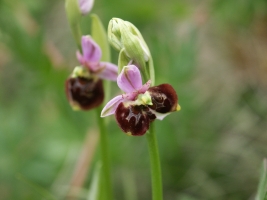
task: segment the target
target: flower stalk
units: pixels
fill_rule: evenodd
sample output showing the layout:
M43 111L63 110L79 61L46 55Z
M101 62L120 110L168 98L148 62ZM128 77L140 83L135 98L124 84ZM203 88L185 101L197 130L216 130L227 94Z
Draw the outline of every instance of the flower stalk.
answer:
M154 124L152 124L149 131L146 135L150 159L151 172L152 192L152 199L155 200L162 200L163 198L162 184L161 169L159 152L158 147L157 140L154 128Z
M73 35L75 41L77 45L79 50L81 50L81 39L82 33L80 25L81 18L82 16L80 10L79 5L77 0L66 0L65 4L65 8L69 24L70 24L71 31Z
M131 23L118 18L114 18L110 20L108 28L108 36L110 44L119 52L118 69L119 75L117 79L117 83L119 87L124 93L111 99L102 110L101 117L103 117L114 114L119 127L128 135L139 136L146 134L150 158L152 187L152 200L162 200L163 198L160 160L157 141L154 127L152 122L156 119L162 120L165 117L170 113L175 111L179 111L180 107L178 103L178 97L173 87L168 84L163 84L156 86L154 86L155 81L153 60L147 45L138 29Z
M101 177L100 182L102 187L101 188L101 197L105 200L112 200L113 195L112 194L112 187L110 169L110 164L108 148L108 140L106 126L105 121L104 119L99 117L101 112L101 107L99 107L96 109L96 113L97 121L98 125L100 134L100 153L102 165L101 170Z
M100 136L100 152L102 165L101 170L100 185L101 183L100 192L100 196L101 200L112 200L112 193L110 169L108 150L108 141L105 120L99 117L102 109L100 105L103 103L105 97L109 97L109 83L104 82L105 88L103 88L103 80L116 80L118 71L117 66L109 62L110 60L110 52L106 32L102 24L97 15L92 15L92 34L90 35L83 36L80 25L82 16L87 15L91 10L93 6L94 0L65 0L65 6L66 12L71 31L78 47L78 51L76 53L77 58L80 63L80 65L76 67L70 77L66 81L65 86L66 94L70 104L74 110L90 110L96 108L97 120Z
M107 128L107 123L106 125L107 120L104 119L99 117L101 113L102 107L103 106L101 106L96 109L97 119L99 129L100 133L100 151L102 166L100 183L101 185L100 191L101 193L100 195L101 199L106 200L113 200L112 185L110 169L110 161L108 148L109 148L107 131L106 126ZM109 46L106 32L104 27L101 21L97 15L93 14L92 16L91 14L92 22L92 33L91 33L93 38L102 50L102 54L101 61L109 62L111 58L110 54L110 50ZM110 95L110 82L104 82L104 86L105 96L104 103ZM107 73L110 78L111 76L110 80L113 80L113 76L111 75L115 73ZM117 77L117 66L116 69L116 75L115 77ZM114 72L113 70L110 71Z

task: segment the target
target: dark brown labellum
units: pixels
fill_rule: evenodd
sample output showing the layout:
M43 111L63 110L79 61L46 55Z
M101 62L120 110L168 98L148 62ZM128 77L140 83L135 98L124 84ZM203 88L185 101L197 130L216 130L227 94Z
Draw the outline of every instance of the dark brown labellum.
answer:
M155 86L148 89L149 94L150 93L153 105L148 107L160 113L166 113L176 111L178 101L178 97L176 93L176 92L171 85L167 84L160 84L162 85Z
M74 105L78 104L81 110L88 110L94 108L98 106L102 103L104 98L104 94L102 80L100 79L97 80L89 79L81 77L77 77L75 78L70 78L66 80L65 86L67 97L71 104L74 103Z
M118 124L123 131L128 134L135 136L140 136L146 133L146 132L149 128L150 122L154 121L156 117L149 109L147 106L139 105L131 105L126 107L123 103L120 103L117 108L115 114L116 119Z

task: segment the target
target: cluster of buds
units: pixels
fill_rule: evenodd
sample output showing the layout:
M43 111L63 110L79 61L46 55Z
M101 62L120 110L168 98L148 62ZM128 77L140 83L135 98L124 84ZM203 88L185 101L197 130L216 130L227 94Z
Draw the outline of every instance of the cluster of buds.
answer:
M140 70L145 81L149 79L152 81L152 86L154 83L154 70L152 58L148 47L146 43L138 29L131 23L118 18L114 18L110 20L108 28L108 36L110 44L117 50L121 53L119 53L118 67L121 72L122 68L130 63L136 65Z

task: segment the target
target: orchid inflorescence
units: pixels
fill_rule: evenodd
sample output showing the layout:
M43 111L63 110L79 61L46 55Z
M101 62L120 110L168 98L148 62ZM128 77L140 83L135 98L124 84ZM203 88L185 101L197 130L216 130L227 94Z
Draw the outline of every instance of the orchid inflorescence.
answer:
M118 86L124 93L117 96L112 99L106 104L101 113L101 117L105 117L114 114L117 122L120 128L129 135L144 135L149 129L152 122L156 119L162 120L165 116L172 112L180 110L178 102L178 97L173 87L168 84L162 84L157 86L153 86L154 82L154 70L152 58L149 50L139 30L131 23L118 18L114 18L110 20L108 31L108 37L111 45L120 52L118 64L119 67L111 63L100 61L102 53L101 49L95 41L89 35L81 37L81 46L80 51L77 51L76 55L80 65L75 68L71 75L67 80L65 86L68 99L71 105L74 110L89 110L97 107L101 105L104 99L103 79L117 81ZM93 1L78 0L79 12L86 15L92 8ZM142 80L147 81L143 86Z
M111 182L111 177L109 171L109 164L106 134L105 120L101 118L114 114L117 122L122 131L128 135L137 136L141 136L148 132L147 137L150 157L152 182L152 196L153 200L162 200L162 189L160 163L155 133L151 127L151 123L157 119L162 120L172 112L180 110L180 106L178 103L178 97L173 87L169 84L162 84L154 86L155 81L153 60L147 44L138 29L131 23L118 18L112 18L108 24L108 36L100 20L96 15L92 16L92 37L88 35L82 36L80 24L81 17L87 15L92 8L94 0L66 0L65 6L71 30L79 50L75 53L80 65L75 67L71 75L65 82L65 91L70 104L74 110L90 110L98 107L104 102L104 93L108 91L108 87L104 87L103 80L116 81L118 86L121 90L123 94L116 96L106 103L103 109L95 109L98 116L98 121L100 140L100 147L102 167L101 172L101 192L103 199L112 199ZM118 66L111 63L102 61L109 61L110 54L108 41L119 53L118 60Z

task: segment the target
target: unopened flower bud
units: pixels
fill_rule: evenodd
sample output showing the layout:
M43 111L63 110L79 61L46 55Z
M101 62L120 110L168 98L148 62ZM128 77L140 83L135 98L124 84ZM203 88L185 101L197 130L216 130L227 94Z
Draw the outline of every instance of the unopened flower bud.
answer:
M147 80L151 79L154 80L154 69L149 69L149 67L153 67L152 63L152 59L148 48L141 34L137 28L131 23L118 18L113 18L109 23L108 31L108 35L109 41L114 48L121 52L119 53L125 55L120 55L119 59L124 59L123 61L119 61L119 63L125 63L125 57L128 59L128 63L130 62L138 67L145 78ZM120 69L123 67L119 65Z
M121 22L114 19L112 19L109 24L108 27L108 37L109 41L114 48L118 51L122 51L121 50L123 47L121 40L120 23Z

